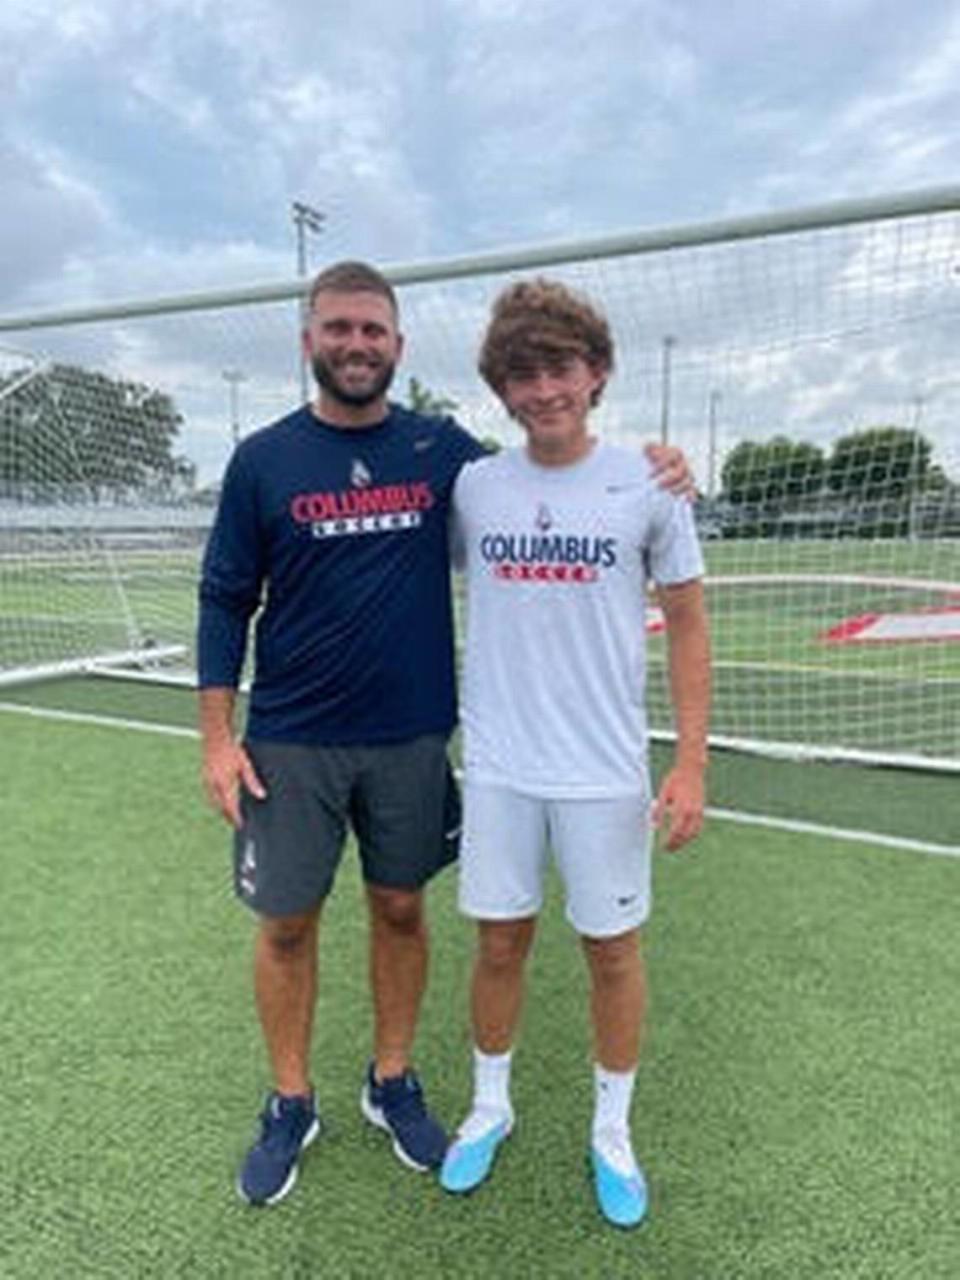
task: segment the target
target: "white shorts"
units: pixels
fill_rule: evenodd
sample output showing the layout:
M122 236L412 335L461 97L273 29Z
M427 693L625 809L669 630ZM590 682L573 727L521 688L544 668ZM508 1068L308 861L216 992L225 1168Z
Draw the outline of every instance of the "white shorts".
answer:
M591 800L556 800L527 795L507 788L467 782L464 788L464 826L460 857L459 906L464 915L483 920L513 920L537 915L542 907L544 875L550 849L565 887L567 919L578 933L588 937L612 937L641 925L649 915L651 899L651 855L650 795L643 791L631 796Z

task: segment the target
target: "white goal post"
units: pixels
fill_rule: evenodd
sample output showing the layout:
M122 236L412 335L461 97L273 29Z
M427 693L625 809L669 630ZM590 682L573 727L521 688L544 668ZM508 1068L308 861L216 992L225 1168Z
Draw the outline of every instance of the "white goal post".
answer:
M610 319L617 347L616 368L595 418L598 433L625 444L663 438L684 447L702 487L696 513L706 553L716 673L714 742L773 754L878 761L960 771L960 380L954 363L960 326L960 187L898 196L384 268L398 289L408 347L393 392L403 400L410 381L457 405L457 416L479 435L512 444L516 431L478 379L474 359L492 299L508 280L535 273L562 279L597 301ZM299 400L298 306L304 282L291 280L246 289L0 318L0 629L0 684L75 669L129 669L153 675L191 671L197 568L232 439L287 412ZM657 734L670 735L663 640L650 602L651 722Z
M93 375L79 386L76 372L23 350L0 346L0 687L72 674L129 668L147 670L185 658L188 649L182 641L155 639L147 610L136 605L132 581L131 544L142 562L148 510L136 494L132 503L104 501L108 493L116 500L120 490L104 485L104 469L88 445L88 420L107 425L94 449L110 453L120 472L119 451L110 449L111 435L125 432L127 424ZM169 518L153 515L162 542L170 538ZM158 627L159 636L166 633L166 619Z

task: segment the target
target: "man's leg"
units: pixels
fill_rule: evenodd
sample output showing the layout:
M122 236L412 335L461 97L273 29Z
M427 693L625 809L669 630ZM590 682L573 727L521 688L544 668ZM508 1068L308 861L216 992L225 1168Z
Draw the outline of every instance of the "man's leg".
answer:
M613 1224L626 1227L639 1225L647 1211L646 1183L634 1156L630 1132L630 1112L646 1005L645 969L639 943L639 931L635 929L613 937L581 939L591 978L591 1008L594 1036L595 1070L595 1105L591 1138L591 1153L596 1191L602 1212Z
M525 964L531 948L542 899L543 876L547 854L547 806L542 799L517 793L507 788L468 782L465 790L464 835L461 853L459 900L461 911L478 921L478 937L471 986L471 1019L474 1039L472 1105L446 1157L441 1174L441 1186L459 1194L474 1189L489 1176L499 1147L511 1131L515 1120L510 1098L511 1053L523 1005Z
M424 901L424 886L456 853L456 844L447 841L445 828L449 800L456 800L456 812L449 817L459 827L459 802L447 759L445 737L428 734L412 741L363 750L357 757L362 763L351 795L350 815L358 840L366 888L370 928L370 977L374 1008L374 1070L377 1080L401 1076L410 1068L417 1021L426 985L429 948Z
M261 1115L261 1132L247 1156L240 1177L240 1191L251 1204L275 1203L293 1187L301 1151L320 1131L310 1080L311 1037L316 993L318 926L322 905L332 888L344 841L351 762L336 750L248 739L246 748L267 792L263 798L242 794L243 827L234 837L234 884L239 897L259 918L254 951L254 982L256 1005L275 1083Z
M639 930L633 929L623 934L608 938L582 938L582 944L589 968L591 983L591 1013L594 1037L595 1061L609 1072L635 1072L639 1055L646 1004L645 970L639 943Z
M472 1106L446 1156L441 1174L441 1186L458 1194L472 1190L489 1176L498 1148L513 1129L514 1115L510 1099L510 1079L513 1047L523 1002L525 965L535 933L536 917L526 917L512 921L478 921L478 940L471 987L471 1017L474 1041L473 1066L474 1088Z
M284 1198L295 1184L300 1153L318 1135L320 1127L310 1081L309 1061L316 988L318 908L308 914L260 918L254 953L254 982L257 1008L276 1084L261 1115L261 1133L246 1157L237 1186L241 1195L249 1204L273 1204Z
M447 1145L446 1133L427 1111L419 1081L410 1066L419 1012L426 983L428 943L422 891L389 888L367 882L367 896L370 920L370 971L374 1010L374 1052L361 1097L361 1107L367 1119L390 1134L395 1155L408 1167L421 1172L440 1165Z
M595 1107L589 1148L598 1205L608 1221L623 1227L639 1225L647 1211L647 1185L633 1153L630 1132L630 1112L646 1004L645 972L639 944L639 929L649 915L651 899L650 866L649 791L646 787L630 795L592 801L560 801L551 808L551 833L558 862L567 891L567 917L580 937L590 975L594 1052Z
M367 884L367 895L370 923L370 973L374 1010L374 1069L378 1080L402 1075L410 1067L417 1022L426 983L429 948L422 891L402 890Z
M455 831L448 840L445 825L449 772L444 736L428 735L407 742L366 749L351 797L350 815L357 836L366 887L370 926L370 976L374 1009L374 1052L360 1098L365 1118L390 1134L397 1158L420 1172L440 1164L448 1141L444 1130L428 1113L420 1084L411 1066L414 1040L426 982L429 950L423 889L429 879L456 855Z
M534 916L523 919L507 921L480 921L478 925L478 940L471 987L471 1014L475 1046L485 1055L503 1055L512 1049L523 1001L525 964L534 938L536 920Z
M256 1004L272 1068L277 1093L283 1096L303 1096L310 1092L309 1060L317 982L318 907L313 913L273 918L261 917L255 945L254 971Z

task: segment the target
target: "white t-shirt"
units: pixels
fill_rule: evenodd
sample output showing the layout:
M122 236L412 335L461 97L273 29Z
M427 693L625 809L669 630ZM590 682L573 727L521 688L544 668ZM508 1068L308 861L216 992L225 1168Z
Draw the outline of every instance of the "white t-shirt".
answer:
M523 449L508 450L465 466L454 488L454 546L467 575L467 637L462 699L466 777L544 797L603 798L635 792L646 777L645 661L647 582L678 583L702 577L703 563L688 501L672 497L657 485L644 454L598 442L582 460L567 466L538 466Z

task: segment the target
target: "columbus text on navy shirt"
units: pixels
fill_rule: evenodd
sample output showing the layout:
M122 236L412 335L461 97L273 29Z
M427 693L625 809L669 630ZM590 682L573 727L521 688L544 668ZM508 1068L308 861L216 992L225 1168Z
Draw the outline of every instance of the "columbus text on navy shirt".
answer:
M321 421L306 406L240 443L227 468L217 515L204 558L200 589L198 660L200 687L238 687L250 620L257 611L254 672L247 728L248 737L315 744L359 744L406 740L427 733L449 733L456 719L448 537L449 502L453 484L464 462L482 455L483 447L450 418L427 417L392 405L385 421L372 427L340 428Z

